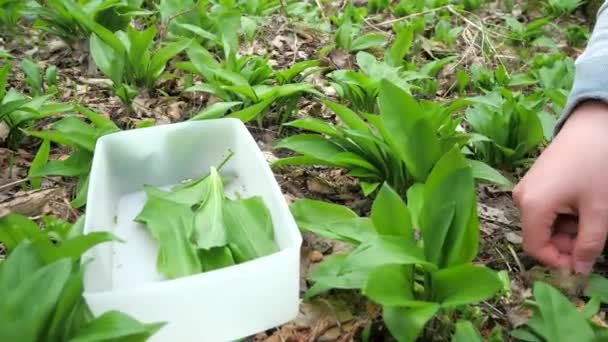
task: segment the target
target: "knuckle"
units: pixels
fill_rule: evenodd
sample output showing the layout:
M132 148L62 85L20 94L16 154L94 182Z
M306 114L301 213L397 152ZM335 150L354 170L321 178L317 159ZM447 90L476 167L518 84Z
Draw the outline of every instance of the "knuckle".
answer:
M575 252L576 256L581 258L588 259L594 258L600 255L603 251L604 246L605 242L600 239L586 238L579 238L576 244L576 248Z

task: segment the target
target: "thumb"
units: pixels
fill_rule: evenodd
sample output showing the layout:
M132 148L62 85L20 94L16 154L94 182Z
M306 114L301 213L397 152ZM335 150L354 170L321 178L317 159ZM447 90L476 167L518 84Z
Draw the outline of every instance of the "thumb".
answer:
M578 233L575 242L573 254L574 260L574 269L577 273L588 274L590 273L597 258L602 254L608 234L608 211L594 208L581 208Z

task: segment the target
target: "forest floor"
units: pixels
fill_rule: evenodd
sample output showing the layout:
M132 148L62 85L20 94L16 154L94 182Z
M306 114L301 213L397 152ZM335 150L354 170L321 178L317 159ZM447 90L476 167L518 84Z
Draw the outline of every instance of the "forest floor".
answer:
M17 60L27 57L36 60L40 66L55 65L58 69L58 102L77 102L108 116L122 128L134 128L140 121L153 119L158 125L184 121L208 105L209 96L192 93L182 93L183 86L179 78L162 81L163 96L141 94L134 100L134 112L127 111L108 86L105 78L89 66L88 54L85 47L69 45L58 39L29 28L13 36L0 36L0 46ZM481 184L478 188L478 210L481 234L480 254L476 262L498 270L507 270L511 281L511 294L498 300L484 302L471 311L469 319L476 322L486 337L497 325L509 330L524 323L529 316L529 311L523 304L531 295L531 283L540 279L568 288L568 276L541 267L523 253L520 221L509 192L494 186ZM509 72L520 72L528 67L518 52L518 47L503 38L506 29L503 19L506 13L528 23L544 14L519 4L509 13L497 2L490 2L477 12L453 15L453 24L462 28L451 47L426 37L419 41L417 52L411 59L428 60L448 54L458 56L439 73L435 100L440 101L452 99L456 68L468 69L474 63L492 70L503 64ZM356 292L342 291L327 294L308 302L303 302L297 319L278 328L252 337L257 341L355 341L369 321L373 323L374 336L380 340L389 338L379 318L380 309ZM70 207L74 180L58 177L45 178L41 190L30 190L27 186L27 173L40 142L33 138L27 138L14 149L2 143L8 132L0 125L0 213L16 212L35 218L49 214L73 222L84 212ZM254 42L241 47L243 53L265 56L280 69L299 61L318 58L318 51L331 42L331 36L300 21L276 14L266 19ZM319 199L346 205L360 214L369 213L372 200L362 195L357 178L349 177L344 170L322 167L285 167L274 171L288 203L299 198ZM302 292L309 287L306 276L324 257L349 248L341 243L305 234L301 257ZM286 154L273 150L273 144L294 129L280 130L278 125L272 123L263 127L250 123L249 128L270 163ZM313 98L303 98L298 105L296 118L315 117L335 121L335 115ZM366 31L384 33L388 38L392 35L391 24L399 20L390 14L368 15L364 26ZM320 59L329 70L351 68L356 64L352 55L336 50ZM555 50L575 58L585 46L569 46L562 36L551 36L557 46L545 49L547 54ZM329 98L338 96L323 72L312 80ZM24 76L16 66L9 81L10 86L27 92ZM585 24L582 13L576 13L549 25L549 36L552 25ZM71 151L54 145L50 159L65 159ZM529 163L506 175L516 183ZM56 117L35 122L35 129L47 127ZM326 11L340 9L341 3L327 4ZM432 342L434 333L430 330L422 339ZM575 292L571 298L576 304L584 303ZM433 15L434 9L422 15ZM467 96L477 95L473 90Z

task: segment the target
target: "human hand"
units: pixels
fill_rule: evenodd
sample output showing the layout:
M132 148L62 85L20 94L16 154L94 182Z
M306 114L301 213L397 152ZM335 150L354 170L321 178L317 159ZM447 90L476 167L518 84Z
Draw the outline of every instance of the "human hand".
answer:
M579 273L586 274L590 273L597 257L601 256L608 234L608 105L597 102L587 102L578 107L572 114L554 140L543 152L529 171L514 189L513 198L520 211L523 233L523 246L526 253L551 267L568 267Z

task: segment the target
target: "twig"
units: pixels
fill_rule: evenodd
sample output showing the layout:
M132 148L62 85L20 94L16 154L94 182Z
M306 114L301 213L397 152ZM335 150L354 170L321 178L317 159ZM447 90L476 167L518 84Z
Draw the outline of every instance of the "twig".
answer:
M394 24L401 21L405 20L422 15L432 13L451 7L451 5L444 5L439 7L431 9L426 10L421 12L414 13L409 15L394 19L389 20L378 24L378 26L385 26Z
M383 34L386 34L385 30L383 30L374 24L367 18L363 18L364 22L369 26Z
M281 11L283 15L285 18L289 18L288 12L284 0L280 0Z
M513 248L510 244L507 244L508 247L515 261L518 266L521 275L522 273L522 276L525 272L525 270Z
M189 13L195 10L200 6L201 2L201 0L197 0L197 1L194 5L190 7L180 11L168 17L166 21L163 26L159 35L164 38L164 37L167 32L170 25L174 19L178 17Z
M0 190L8 189L19 184L29 181L29 178L26 178L18 180L12 182L1 185L0 186Z
M327 19L323 6L320 1L321 0L315 0L315 2L320 11L322 17L325 21Z

